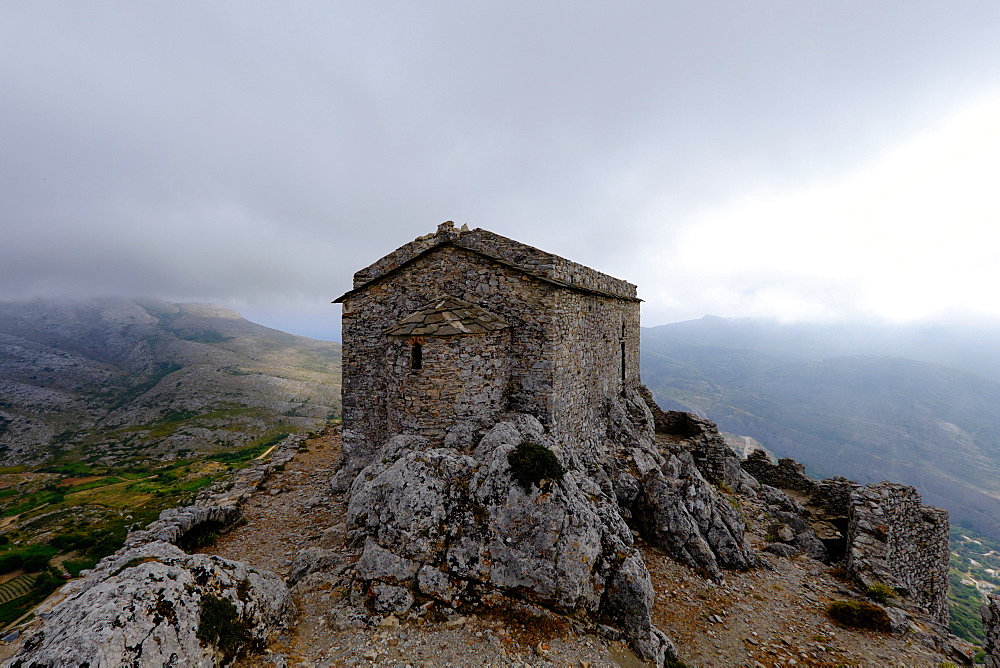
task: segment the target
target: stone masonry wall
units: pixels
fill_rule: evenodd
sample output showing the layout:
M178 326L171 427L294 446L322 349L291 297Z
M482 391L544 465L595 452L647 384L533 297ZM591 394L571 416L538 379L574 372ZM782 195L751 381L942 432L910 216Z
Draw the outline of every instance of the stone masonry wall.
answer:
M637 390L653 415L656 433L659 435L684 439L686 450L691 453L697 467L705 479L713 483L724 483L734 489L739 485L741 464L738 456L725 442L714 423L691 413L679 411L663 411L656 402L651 391L643 384Z
M575 443L580 453L590 453L588 466L598 459L595 449L602 440L602 426L608 422L605 407L607 398L620 395L624 388L635 388L639 383L639 303L607 298L591 294L561 290L557 295L553 317L551 334L555 355L554 359L551 430L557 440ZM622 359L623 343L624 347L624 377Z
M384 331L439 296L450 295L477 305L502 317L510 326L509 387L505 409L535 415L544 423L549 423L554 357L551 341L547 334L552 318L555 287L456 246L443 246L403 268L390 277L373 283L344 300L342 317L343 341L343 437L345 460L363 466L381 443L394 433L389 428L387 397L399 378L390 379L390 366L386 361L388 338ZM425 350L424 364L434 366L434 343ZM337 484L346 487L356 471L344 471Z
M861 486L848 479L839 476L822 480L816 483L810 502L814 505L822 508L827 515L835 517L847 517L853 505L853 492Z
M984 625L985 635L984 648L986 655L985 664L986 668L1000 668L1000 595L990 595L987 599L987 603L982 606L981 611Z
M420 370L411 369L411 346L408 337L390 337L386 348L388 372L386 381L388 432L418 434L434 442L442 442L450 432L453 445L469 445L473 430L492 425L508 407L511 359L509 329L483 334L424 338L423 345L424 362Z
M947 511L922 504L922 499L913 487L886 482L864 486L841 477L816 481L807 475L802 465L790 458L780 459L777 465L771 465L763 451L755 451L741 465L760 482L780 489L800 491L810 495L810 503L829 519L847 517L846 569L855 580L866 587L878 582L890 585L941 624L947 625L948 616L947 605L949 555L949 525Z
M808 494L812 494L816 486L815 480L808 476L803 465L790 458L781 458L776 465L771 464L767 456L763 451L758 450L753 452L740 466L760 482L781 489L799 491Z
M885 482L856 489L853 493L848 532L847 568L849 573L865 587L880 582L890 585L919 605L941 624L948 625L947 601L949 556L949 526L947 510L922 505L920 496L913 487Z

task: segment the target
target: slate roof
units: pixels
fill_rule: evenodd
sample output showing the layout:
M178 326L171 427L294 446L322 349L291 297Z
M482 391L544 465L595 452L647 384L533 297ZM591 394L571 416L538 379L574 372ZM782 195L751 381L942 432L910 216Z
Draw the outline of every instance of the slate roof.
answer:
M355 273L353 288L332 302L342 303L375 283L386 279L410 264L445 246L457 247L554 286L596 295L637 302L634 285L511 239L479 228L455 230L452 222L440 225L437 233L422 236L390 253L367 267ZM572 271L575 266L583 275L574 280L554 271L559 264ZM604 285L594 285L593 277L608 279Z
M464 334L481 334L508 328L509 324L500 317L472 303L450 296L444 296L434 300L385 331L386 334L394 336L448 336Z

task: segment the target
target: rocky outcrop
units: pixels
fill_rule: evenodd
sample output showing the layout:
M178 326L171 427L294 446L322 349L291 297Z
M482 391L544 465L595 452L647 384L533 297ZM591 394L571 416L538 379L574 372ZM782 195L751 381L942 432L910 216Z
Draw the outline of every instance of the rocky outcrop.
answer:
M631 531L617 512L614 502L589 476L570 469L559 480L549 479L524 487L513 480L508 456L521 443L528 441L558 451L537 420L520 414L498 424L483 437L472 454L432 446L420 436L395 436L383 448L377 462L361 471L351 489L347 521L355 543L365 545L355 569L354 599L384 613L409 609L416 597L435 599L456 607L485 608L507 605L508 599L606 622L622 631L642 658L661 662L672 653L672 643L651 625L649 616L653 595L647 571L633 543Z
M984 648L986 655L985 664L986 668L1000 668L1000 595L991 595L981 609L985 633Z
M678 455L670 455L662 467L651 470L642 480L641 491L636 500L632 514L636 525L646 540L666 550L671 556L719 581L724 579L722 569L746 570L757 565L758 561L745 540L745 525L736 511L702 476L689 454L683 453Z
M566 614L622 635L643 659L660 663L672 654L672 643L650 623L653 594L646 568L634 544L633 531L709 577L723 581L723 569L748 569L760 563L747 542L743 520L716 486L706 480L689 451L657 446L653 436L653 416L637 393L625 393L605 406L606 423L601 448L592 451L556 442L533 416L508 413L470 448L437 447L421 436L399 434L389 439L355 478L349 493L347 524L354 545L364 548L355 568L354 600L384 614L407 610L418 600L433 599L458 608L480 609L517 603ZM562 472L526 485L512 471L511 453L528 442L554 454ZM303 572L313 568L303 561Z
M87 577L69 583L35 613L45 620L41 628L26 638L20 653L9 665L14 667L48 665L54 666L99 665L214 666L229 660L240 652L263 646L269 634L288 619L293 607L287 589L276 575L256 571L240 563L201 554L187 554L177 547L159 540L123 550L102 561Z

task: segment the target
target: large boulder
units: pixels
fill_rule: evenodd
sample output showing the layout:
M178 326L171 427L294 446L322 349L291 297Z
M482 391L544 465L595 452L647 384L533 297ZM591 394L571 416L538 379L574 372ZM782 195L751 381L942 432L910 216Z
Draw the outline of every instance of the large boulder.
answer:
M527 441L559 456L560 450L533 417L518 415L495 425L470 453L432 447L419 436L396 436L384 445L375 462L360 472L350 490L347 524L354 543L365 546L355 569L354 599L382 612L406 610L418 596L435 599L451 605L478 608L507 605L511 600L589 619L618 628L642 658L661 663L674 652L671 642L649 621L653 595L649 576L614 500L584 472L572 469L525 485L514 480L508 455Z
M84 578L68 583L36 612L45 622L29 636L9 666L77 666L81 665L212 666L227 662L244 651L262 647L270 633L287 621L294 610L287 588L277 575L259 572L239 562L201 554L188 554L168 542L156 540L127 548L106 559Z
M601 423L577 442L555 443L536 418L512 413L474 439L435 448L419 435L396 435L379 446L354 478L349 491L347 527L353 544L364 549L355 569L353 600L384 614L406 610L420 599L434 599L455 607L525 604L592 621L597 627L617 629L643 659L661 662L672 653L672 643L650 623L653 594L648 573L633 540L633 530L685 563L721 581L724 569L746 569L760 564L745 537L745 524L720 489L706 480L691 453L681 448L662 448L654 438L654 416L639 394L628 391L605 402ZM549 473L525 484L513 459L530 444L541 459L551 458Z

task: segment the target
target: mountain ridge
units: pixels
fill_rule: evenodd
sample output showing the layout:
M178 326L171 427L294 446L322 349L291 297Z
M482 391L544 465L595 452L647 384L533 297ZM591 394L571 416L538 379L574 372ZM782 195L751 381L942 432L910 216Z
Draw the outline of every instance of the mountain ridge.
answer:
M927 502L950 509L954 521L996 538L1000 532L1000 382L985 374L905 357L873 354L875 348L894 353L914 344L905 341L897 351L887 348L889 336L865 344L864 331L835 327L832 334L814 326L783 326L759 321L710 318L643 330L643 377L663 404L709 417L725 431L754 437L779 456L792 456L818 475L843 475L868 483L884 477L915 485L923 491ZM966 360L990 355L988 351L963 353ZM929 357L933 346L922 346Z
M84 301L50 300L0 304L0 464L33 464L59 457L93 457L111 460L143 456L144 450L159 456L173 456L182 451L206 452L243 444L272 432L311 429L339 414L340 345L285 333L246 321L234 311L210 304L177 304L154 298L109 298Z

